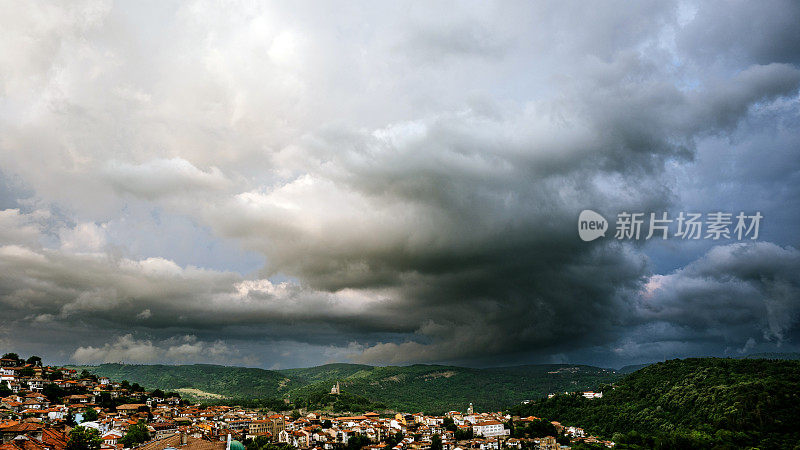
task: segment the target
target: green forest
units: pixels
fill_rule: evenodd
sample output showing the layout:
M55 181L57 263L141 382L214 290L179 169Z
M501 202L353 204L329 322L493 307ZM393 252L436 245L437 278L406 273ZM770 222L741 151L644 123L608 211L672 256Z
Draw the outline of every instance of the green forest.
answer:
M116 380L126 380L167 390L181 390L182 397L207 402L243 402L275 406L300 404L311 396L329 392L332 385L339 381L342 392L368 399L377 405L396 410L432 413L440 413L455 409L465 409L471 402L479 411L498 410L508 408L525 400L537 398L549 393L587 389L618 379L621 375L612 370L582 365L551 364L482 369L435 365L423 365L379 367L353 364L332 364L303 369L270 370L200 364L192 365L149 365L104 364L97 366L81 366L96 374ZM195 397L184 389L193 389L223 397Z
M582 427L588 432L614 440L620 449L657 448L752 448L771 449L796 448L800 434L800 362L759 359L696 358L683 360L673 360L650 365L628 375L612 385L601 387L605 395L600 399L586 399L579 395L558 395L515 407L512 412L519 415L540 417Z
M205 364L181 365L161 365L103 364L98 366L76 366L81 370L86 369L99 376L105 376L116 381L126 380L150 387L156 387L166 390L193 389L230 398L266 398L281 397L285 392L305 384L299 380L291 379L276 371L254 368L234 367ZM191 399L191 393L182 395Z

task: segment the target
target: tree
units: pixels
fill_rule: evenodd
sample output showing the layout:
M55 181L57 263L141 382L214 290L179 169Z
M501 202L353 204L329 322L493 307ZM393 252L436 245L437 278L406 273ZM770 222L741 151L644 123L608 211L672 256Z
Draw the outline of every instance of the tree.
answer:
M98 418L98 414L96 410L92 408L86 408L83 413L83 417L84 421L96 421Z
M102 439L97 429L79 426L78 426L69 432L69 438L66 445L65 450L95 450L99 449L102 443Z
M120 399L116 399L112 398L110 392L101 392L99 396L96 396L96 402L104 409L113 409L124 402Z
M557 431L554 425L548 421L543 419L536 419L531 421L525 426L515 426L512 436L517 437L526 437L533 438L549 436L556 436Z
M159 389L155 389L151 394L152 397L161 398L165 398L165 392Z
M137 444L149 441L150 439L150 435L146 423L141 421L138 423L130 426L127 432L120 441L125 447L130 448Z
M98 380L97 376L84 369L81 373L81 374L80 378L85 379L90 379L96 382L98 381Z
M42 363L42 359L39 357L34 355L34 356L29 357L26 362L28 364L35 366L41 367Z
M393 434L390 433L386 438L385 440L387 447L388 448L392 448L402 441L403 437L403 436L402 432L398 431L397 433Z
M457 440L468 440L473 438L473 431L471 427L469 427L465 430L466 429L458 429L454 434L454 438Z
M349 450L359 450L365 446L370 444L371 442L368 437L360 434L355 434L348 439L347 448Z
M48 379L52 381L63 379L63 372L59 370L56 370L48 375Z
M605 450L606 448L604 444L598 443L590 443L580 442L575 444L572 444L570 448L573 450Z
M441 438L439 434L434 434L431 439L431 445L430 449L433 450L442 450L443 448L442 442Z
M42 394L49 399L51 403L55 403L61 400L60 399L66 395L66 391L58 385L54 384L45 384L42 390Z
M0 397L4 397L10 395L13 391L9 388L7 383L5 382L0 382Z
M248 450L263 450L265 446L270 445L270 439L266 436L256 436L258 437L246 439L244 442L245 448Z
M19 360L19 355L16 353L5 353L2 357L2 359L8 359Z

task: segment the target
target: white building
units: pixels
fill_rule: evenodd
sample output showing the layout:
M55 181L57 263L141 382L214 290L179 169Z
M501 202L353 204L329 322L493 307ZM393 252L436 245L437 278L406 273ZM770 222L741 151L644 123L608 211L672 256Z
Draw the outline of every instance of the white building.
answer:
M584 437L585 433L583 429L578 427L571 426L566 429L566 430L569 435L573 437Z
M506 430L501 422L497 421L483 421L485 422L480 422L473 425L473 432L475 436L491 437L509 435L511 430Z
M583 397L588 398L586 399L602 398L603 394L604 393L600 392L587 391L582 393Z

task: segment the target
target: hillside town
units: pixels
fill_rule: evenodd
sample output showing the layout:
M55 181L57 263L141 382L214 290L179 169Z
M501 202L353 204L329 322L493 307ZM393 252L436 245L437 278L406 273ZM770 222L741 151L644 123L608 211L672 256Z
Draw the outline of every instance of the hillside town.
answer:
M125 449L158 450L267 450L281 449L348 450L437 450L564 449L580 443L611 447L613 443L589 436L580 428L566 426L535 417L513 417L507 412L476 412L471 403L464 412L454 410L442 415L388 411L338 415L326 411L294 410L289 413L225 405L201 405L185 401L179 394L147 389L135 383L98 376L83 370L43 365L39 357L22 359L12 352L2 357L0 385L0 450L121 450ZM514 430L553 430L549 435L515 435ZM339 395L342 389L336 382L330 394Z

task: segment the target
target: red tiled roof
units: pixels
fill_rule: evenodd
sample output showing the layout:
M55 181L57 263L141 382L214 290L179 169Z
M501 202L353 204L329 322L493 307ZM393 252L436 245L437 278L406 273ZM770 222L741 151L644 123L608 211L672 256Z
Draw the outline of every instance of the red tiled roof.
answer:
M42 429L43 425L39 423L19 423L19 424L8 426L0 429L0 431L5 432L9 432L26 433L32 431L37 431Z
M187 440L187 445L181 445L181 436L179 432L173 435L159 440L150 442L139 447L137 447L137 450L163 450L169 447L171 447L182 450L224 450L226 446L226 443L221 441L210 441L190 436L186 436Z

